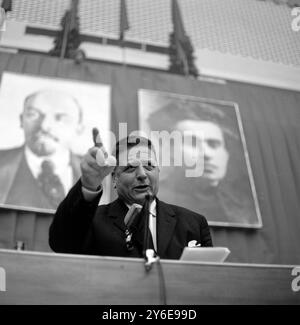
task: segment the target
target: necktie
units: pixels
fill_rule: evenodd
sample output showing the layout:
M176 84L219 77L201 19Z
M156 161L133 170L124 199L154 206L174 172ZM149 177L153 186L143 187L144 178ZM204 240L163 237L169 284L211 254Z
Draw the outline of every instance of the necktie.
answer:
M140 212L138 217L136 217L135 222L132 224L131 229L133 236L133 242L139 251L141 255L143 254L143 250L145 250L144 244L145 245L146 243L147 248L156 250L154 248L154 247L152 234L148 223L147 225L145 221L150 218L149 211L149 206L146 207L144 203L143 209ZM145 244L145 234L146 228L147 226L148 234L148 239ZM148 215L146 218L146 214Z
M48 199L53 208L56 208L63 199L65 196L65 194L63 186L59 178L54 172L54 166L52 162L48 160L43 161L43 162L41 166L41 172L38 177L38 182L40 187L42 188L43 192Z

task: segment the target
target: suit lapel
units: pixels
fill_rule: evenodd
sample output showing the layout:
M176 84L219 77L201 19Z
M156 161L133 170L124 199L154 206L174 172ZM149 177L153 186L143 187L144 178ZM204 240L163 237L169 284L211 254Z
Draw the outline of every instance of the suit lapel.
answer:
M157 199L157 236L158 254L163 257L173 235L174 231L177 221L175 213L173 209L168 205L162 202ZM108 215L113 221L114 226L115 226L124 233L126 228L124 222L124 218L128 210L127 206L119 198L112 202L108 211Z
M123 203L123 201L118 198L114 201L111 204L109 208L108 215L109 217L113 218L113 224L118 228L124 232L125 230L124 218L128 210L127 206Z
M53 210L55 207L51 205L47 197L43 193L40 188L37 181L32 174L29 168L26 160L25 155L23 155L17 172L14 179L11 190L7 198L7 203L11 205L15 205L20 207L24 207L32 209L49 209Z
M163 257L172 237L177 221L175 213L173 209L168 205L163 202L162 202L157 199L157 235L158 255Z
M2 187L0 191L0 202L1 204L6 203L7 198L15 180L16 175L21 163L23 157L23 153L24 147L22 147L11 151L10 156L9 154L8 158L6 162L5 160L3 165L1 165L0 180L1 187Z

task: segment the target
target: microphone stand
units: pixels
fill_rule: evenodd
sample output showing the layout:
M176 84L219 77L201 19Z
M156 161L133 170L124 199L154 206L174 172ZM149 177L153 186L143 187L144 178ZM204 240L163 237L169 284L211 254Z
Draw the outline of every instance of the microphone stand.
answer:
M150 230L149 225L150 207L150 203L153 199L154 198L152 194L151 193L147 193L145 197L145 202L142 210L144 214L145 221L144 242L143 251L143 255L145 260L145 264L144 264L146 272L149 272L152 268L153 263L157 263L158 275L159 275L160 291L163 305L167 305L165 280L163 271L162 266L160 263L160 259L158 255L155 255L155 251L151 248L150 247Z
M158 261L159 257L155 255L155 251L151 248L150 247L150 231L149 224L150 206L150 202L153 197L152 195L148 193L145 197L145 202L143 208L145 220L144 239L143 251L143 255L145 260L145 269L147 272L151 270L152 266L152 264Z

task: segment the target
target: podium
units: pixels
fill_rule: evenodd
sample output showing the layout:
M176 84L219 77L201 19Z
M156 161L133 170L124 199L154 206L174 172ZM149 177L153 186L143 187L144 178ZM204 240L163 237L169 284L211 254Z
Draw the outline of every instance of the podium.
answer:
M161 304L161 273L158 264L153 264L152 269L147 272L144 267L144 260L136 259L44 253L4 250L0 250L0 270L5 271L6 291L1 291L0 285L0 305L7 304L75 304L106 305L132 304L153 305ZM296 292L292 290L292 282L295 277L291 274L294 266L274 265L259 265L224 263L220 264L192 263L169 260L161 260L160 265L164 274L166 299L168 304L174 305L179 304L191 305L196 304L300 304L300 291Z

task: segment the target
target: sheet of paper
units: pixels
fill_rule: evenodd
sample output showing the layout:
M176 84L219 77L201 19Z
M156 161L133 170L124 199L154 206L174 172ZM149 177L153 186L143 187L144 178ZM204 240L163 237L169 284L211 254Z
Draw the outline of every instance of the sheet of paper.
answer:
M230 253L230 250L226 247L185 247L181 256L180 261L199 262L205 262L220 263L224 262L227 257Z

